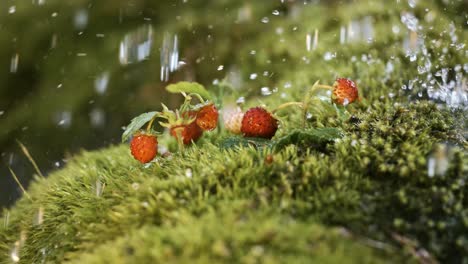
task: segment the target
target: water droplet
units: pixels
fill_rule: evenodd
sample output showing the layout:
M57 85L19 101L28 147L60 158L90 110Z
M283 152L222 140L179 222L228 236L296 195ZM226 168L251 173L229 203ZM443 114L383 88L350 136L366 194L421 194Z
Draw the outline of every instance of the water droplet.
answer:
M104 72L95 79L94 84L95 89L98 94L103 94L106 92L108 85L110 77L110 75L108 72Z
M148 58L150 54L153 41L153 28L149 25L144 25L136 30L127 34L121 42L119 48L119 60L122 65L139 62Z
M237 104L241 104L245 103L245 97L239 97L236 101Z
M20 257L19 253L20 249L20 241L16 241L10 254L11 259L14 263L18 263L20 261Z
M261 20L261 22L267 24L265 23L269 23L269 18L267 17L263 17Z
M4 229L8 229L10 216L10 212L8 211L7 210L4 216Z
M178 36L169 34L170 33L165 33L161 50L160 54L161 70L161 81L169 81L169 74L177 70L179 66L179 59L178 40Z
M272 94L272 92L269 87L262 87L261 89L261 93L263 96L267 96Z
M101 197L102 194L105 188L105 183L102 183L101 180L97 179L95 185L95 193L97 197Z
M16 11L16 6L10 6L8 10L9 15L10 14L14 14Z
M257 73L253 73L249 75L251 76L249 77L251 80L255 80L257 77L258 76Z
M275 10L271 13L276 16L280 15L280 11L279 10Z
M47 0L33 0L33 4L40 5L44 5L46 1Z
M57 113L55 116L55 120L59 126L63 127L64 128L68 128L71 126L72 120L72 115L70 111L64 111Z
M93 108L89 115L90 117L90 122L93 127L103 127L105 123L106 119L105 112L100 108Z
M41 225L43 222L44 212L44 208L41 206L40 206L37 211L35 215L34 222L33 220L34 225Z
M77 30L81 30L85 29L88 24L88 11L85 9L81 9L77 11L76 12L74 16L74 25Z
M417 4L418 1L416 0L408 0L408 3L411 8L415 8Z
M192 178L192 170L189 168L187 168L185 172L185 176L188 178Z
M11 59L10 66L10 72L12 73L16 73L18 69L19 59L19 53L18 55L17 53L13 55Z
M419 22L417 18L412 13L408 12L404 12L401 16L401 21L410 31L414 31L415 33L418 29L418 26Z
M5 111L1 110L3 111L0 111L0 116L4 115Z
M330 52L326 52L324 55L324 59L325 61L329 61L333 59L334 58L336 58L336 52L334 53Z
M427 167L427 173L429 177L440 176L444 176L449 166L449 153L447 145L443 144L437 144L434 149L433 151L428 158Z
M222 71L224 68L224 66L223 65L219 65L217 69L218 71Z

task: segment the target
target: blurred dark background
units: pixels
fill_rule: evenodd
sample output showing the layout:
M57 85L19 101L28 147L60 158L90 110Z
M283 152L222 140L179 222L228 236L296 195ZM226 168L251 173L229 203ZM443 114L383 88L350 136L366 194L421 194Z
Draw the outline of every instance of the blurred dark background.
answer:
M223 78L225 74L229 64L243 59L235 54L235 47L251 36L263 24L258 21L276 8L285 9L288 4L280 1L262 1L256 4L249 1L193 1L107 0L94 1L86 0L2 0L0 7L0 207L10 206L22 193L8 171L8 165L15 171L23 185L27 186L35 173L32 166L17 143L17 139L25 145L44 174L65 165L70 156L83 149L90 150L119 143L123 127L134 116L144 111L159 109L161 101L174 105L180 97L171 97L163 90L167 83L183 80L195 80L209 86L216 78Z

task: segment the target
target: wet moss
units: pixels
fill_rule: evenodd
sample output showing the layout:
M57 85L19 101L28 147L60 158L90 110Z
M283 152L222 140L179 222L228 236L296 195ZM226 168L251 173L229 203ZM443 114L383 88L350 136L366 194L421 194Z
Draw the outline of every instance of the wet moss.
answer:
M4 224L0 226L0 254L4 263L9 263L16 244L23 263L46 262L105 263L111 259L124 263L157 261L164 262L195 262L300 263L314 261L322 263L361 263L429 261L438 260L445 263L466 262L468 217L466 184L468 172L464 130L466 113L429 100L421 82L415 82L413 89L401 90L402 86L420 76L417 67L420 61L412 62L400 46L407 33L400 21L401 12L410 10L404 4L370 1L360 1L341 5L321 5L316 8L303 8L296 17L275 21L263 31L257 28L235 31L231 37L238 40L251 35L237 49L226 39L218 49L238 72L246 80L251 73L268 74L250 83L245 81L224 98L226 102L239 95L247 95L247 105L257 105L258 87L278 87L278 92L260 100L272 109L285 101L302 101L306 89L319 79L324 83L331 82L337 76L346 76L358 81L362 102L338 110L326 100L313 100L304 126L302 111L293 108L277 112L283 122L272 143L281 142L280 147L271 144L233 144L220 148L227 139L236 142L224 131L210 132L193 147L158 160L149 166L142 166L132 159L126 144L92 152L84 152L71 160L66 167L51 174L47 179L37 178L28 190L31 200L24 197L12 209L3 211ZM375 27L374 40L338 45L340 25L372 15ZM436 71L443 67L453 68L463 63L464 53L447 42L441 41L426 45ZM451 20L437 1L426 5L440 17L436 26L421 18L426 10L420 5L414 9L429 36L449 25ZM445 155L434 157L448 163L436 176L428 171L428 163L441 143L448 149ZM307 52L303 44L305 35L320 28L320 44L315 52ZM326 131L331 128L337 133L332 140L305 133L309 131ZM262 16L270 13L253 3L250 8ZM398 23L402 33L390 35L391 27ZM323 60L326 52L337 53L331 60ZM256 56L233 56L237 54L249 54L255 48ZM166 138L159 143L172 147ZM439 54L449 54L439 63ZM281 34L270 30L282 27ZM286 9L293 14L294 4ZM330 15L320 20L321 13ZM202 25L209 22L200 17ZM212 90L220 87L212 84Z

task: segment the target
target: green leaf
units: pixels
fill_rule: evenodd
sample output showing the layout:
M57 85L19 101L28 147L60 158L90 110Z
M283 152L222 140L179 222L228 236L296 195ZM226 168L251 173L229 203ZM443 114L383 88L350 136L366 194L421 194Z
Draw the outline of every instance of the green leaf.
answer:
M325 150L327 144L333 141L338 138L342 137L340 130L335 128L319 128L315 129L302 130L298 129L292 131L285 136L277 140L273 147L277 150L282 149L287 146L293 144L302 147L310 148L314 148L320 150Z
M225 139L220 142L220 147L226 149L228 149L238 147L245 147L252 146L258 149L264 148L265 147L269 147L272 145L272 141L267 139L261 138L247 138L239 136L232 136L234 137L229 137Z
M143 126L153 118L157 112L153 111L151 112L144 113L132 119L130 124L126 127L126 129L122 135L122 142L126 142L129 138Z
M166 88L167 91L171 93L179 93L184 92L188 94L193 93L199 94L199 95L205 99L212 99L212 95L206 90L204 86L198 83L194 82L177 82L179 83L168 85Z

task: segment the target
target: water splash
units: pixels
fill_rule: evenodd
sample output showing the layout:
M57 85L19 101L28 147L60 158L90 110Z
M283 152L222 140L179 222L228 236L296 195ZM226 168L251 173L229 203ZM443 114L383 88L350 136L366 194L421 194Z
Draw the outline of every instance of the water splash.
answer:
M150 54L153 42L153 28L149 25L145 25L132 32L128 33L120 44L119 51L119 62L123 65L139 62L148 58Z
M178 40L178 36L169 34L168 32L164 34L163 42L160 55L161 69L160 76L162 81L167 82L169 79L169 74L177 70L179 66L179 59Z
M419 21L412 12L403 12L400 18L402 23L411 31L417 32L419 28Z

